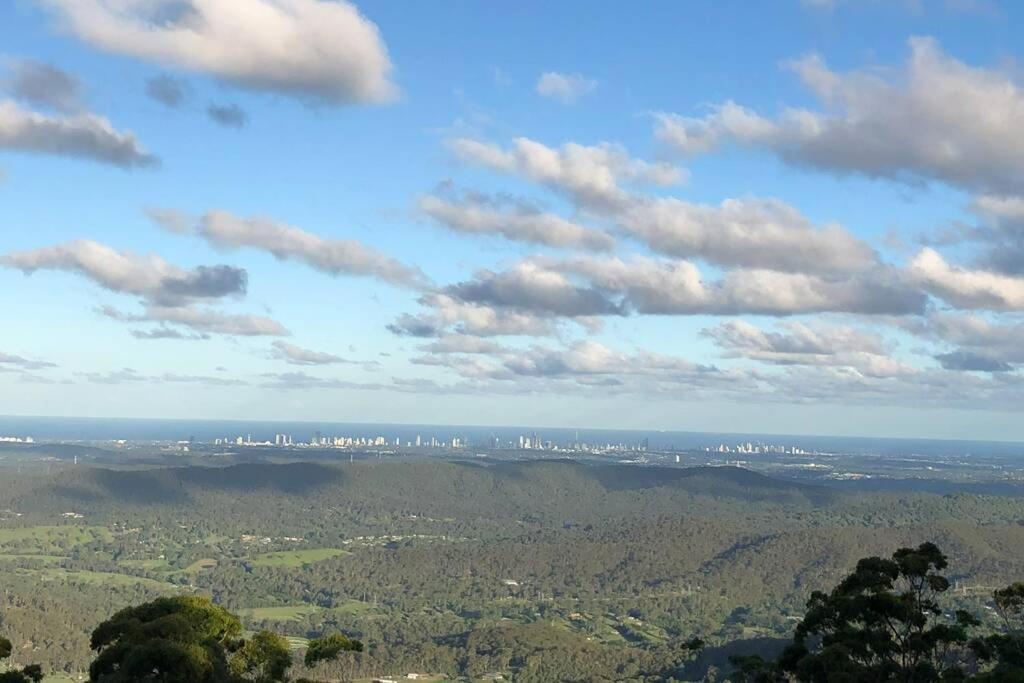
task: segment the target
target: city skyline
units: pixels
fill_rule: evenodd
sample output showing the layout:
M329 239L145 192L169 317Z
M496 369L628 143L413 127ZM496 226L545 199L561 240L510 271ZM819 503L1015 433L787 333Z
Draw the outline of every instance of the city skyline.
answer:
M0 8L0 283L7 322L0 344L0 414L600 427L691 431L1024 440L1024 346L1024 104L1017 33L1024 10L1010 3L927 0L885 3L850 0L688 5L656 1L637 13L620 6L523 3L514 8L317 0L32 0Z

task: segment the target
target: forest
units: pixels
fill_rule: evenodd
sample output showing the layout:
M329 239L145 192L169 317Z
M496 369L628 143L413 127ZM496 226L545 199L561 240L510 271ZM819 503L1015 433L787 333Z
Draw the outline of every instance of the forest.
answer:
M948 558L940 615L971 614L979 633L1006 628L994 595L1024 577L1024 498L973 493L936 494L917 491L848 491L775 478L734 467L661 468L548 461L497 463L409 460L168 467L145 469L81 466L5 469L0 501L0 634L12 643L11 668L39 665L51 681L85 678L95 656L89 636L102 618L158 598L197 596L238 616L245 638L264 631L282 636L298 654L316 639L336 632L366 645L363 650L320 665L319 674L330 681L430 675L439 680L478 680L498 676L518 680L733 680L776 658L792 643L815 595L838 586L866 557L890 557L895 549L934 543Z

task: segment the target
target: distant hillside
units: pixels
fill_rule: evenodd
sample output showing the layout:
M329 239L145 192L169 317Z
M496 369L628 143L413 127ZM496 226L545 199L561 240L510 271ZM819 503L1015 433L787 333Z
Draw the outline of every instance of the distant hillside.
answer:
M64 471L20 501L26 507L37 501L55 498L68 504L84 505L106 503L138 505L181 504L216 493L256 493L285 496L324 497L341 500L392 503L404 508L414 501L447 512L521 511L560 509L565 514L582 515L596 500L668 503L680 495L739 501L818 506L836 501L842 494L829 489L770 477L736 467L663 468L620 464L590 465L561 461L538 461L490 464L425 460L328 465L319 463L243 464L224 467L190 467L141 470L117 470L93 467Z

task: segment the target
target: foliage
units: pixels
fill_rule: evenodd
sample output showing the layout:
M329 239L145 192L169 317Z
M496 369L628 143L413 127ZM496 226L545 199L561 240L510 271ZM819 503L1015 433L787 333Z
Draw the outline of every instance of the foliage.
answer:
M335 660L342 651L362 652L364 648L362 643L339 634L332 634L311 640L308 644L304 660L306 668L312 668L322 661Z
M967 629L978 622L968 614L960 611L953 623L939 622L942 611L937 597L949 588L949 581L939 573L947 567L947 558L932 542L897 550L890 560L872 556L859 561L854 572L829 593L814 592L808 603L808 612L797 628L793 644L780 659L781 667L801 681L895 681L918 682L956 679L962 672L953 651L966 645L968 638Z
M39 683L43 678L42 668L36 664L32 664L26 666L19 670L11 670L0 673L0 683ZM12 643L5 638L0 637L0 661L11 656L13 649Z
M280 635L266 631L260 631L238 648L229 660L229 667L232 675L239 679L261 683L273 683L286 680L286 674L292 663L288 641Z
M208 682L212 683L226 680L228 671L226 652L241 634L242 629L239 620L223 608L202 597L190 596L177 596L158 599L142 605L123 609L97 627L92 633L91 648L99 653L89 669L91 681L105 683L153 680L165 683Z
M971 647L982 662L993 663L991 670L977 677L978 681L995 683L999 681L1018 682L1024 681L1024 583L1017 582L1005 588L994 592L993 596L996 610L1003 621L1004 631L972 640Z

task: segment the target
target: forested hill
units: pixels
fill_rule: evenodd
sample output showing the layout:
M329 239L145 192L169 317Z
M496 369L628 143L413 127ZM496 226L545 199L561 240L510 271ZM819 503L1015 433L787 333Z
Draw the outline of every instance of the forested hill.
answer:
M389 503L394 507L444 508L504 516L513 509L535 512L547 510L587 517L595 513L594 505L645 499L666 502L679 495L794 505L827 505L842 495L830 489L765 476L739 467L698 467L688 468L642 467L625 464L587 465L563 461L538 461L492 464L430 460L329 465L317 463L243 464L220 467L189 467L142 470L120 470L97 468L64 469L48 481L40 481L11 500L22 510L57 504L91 508L116 504L181 504L218 493L261 492L290 496L329 496L355 503Z
M576 680L614 679L677 657L685 640L697 635L709 644L693 666L725 666L724 652L751 652L789 638L811 592L833 586L863 557L934 540L951 556L952 603L981 613L992 588L1024 577L1024 498L958 494L841 492L728 467L660 468L623 464L587 465L565 461L502 462L397 458L384 461L264 463L126 470L74 465L4 470L0 494L0 607L3 635L16 644L15 665L36 663L77 676L90 661L89 634L98 616L163 595L203 594L239 614L246 629L268 628L299 641L338 629L368 644L353 663L360 677L422 672L473 677L492 672L534 671L533 680L550 680L549 666Z

